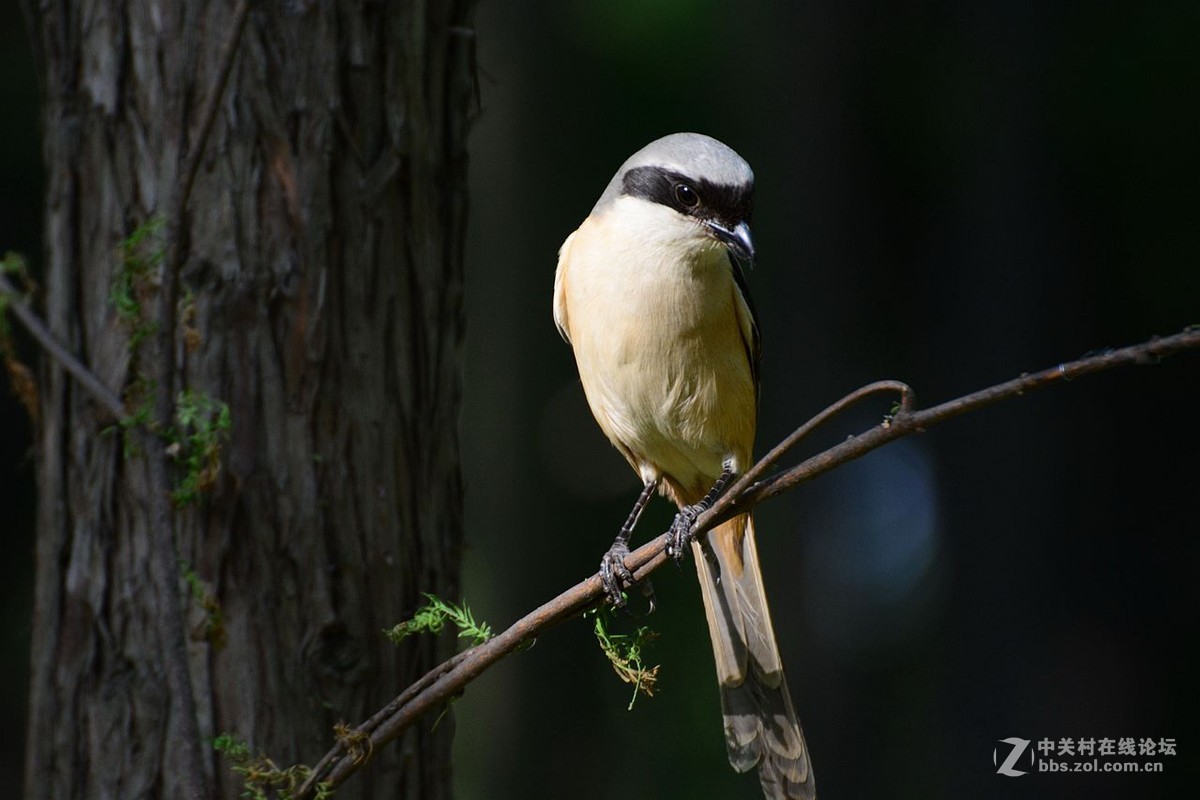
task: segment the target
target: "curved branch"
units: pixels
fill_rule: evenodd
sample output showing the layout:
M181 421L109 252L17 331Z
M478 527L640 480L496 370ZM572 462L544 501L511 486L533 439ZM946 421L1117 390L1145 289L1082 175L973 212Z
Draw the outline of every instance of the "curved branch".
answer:
M1108 350L1013 379L960 397L920 411L902 409L890 419L861 435L841 443L751 488L732 505L747 509L767 499L790 489L893 440L963 414L1038 390L1118 367L1153 365L1162 359L1200 346L1200 327L1191 327L1176 335L1153 338L1141 344Z
M913 410L913 393L907 385L894 380L870 384L846 396L797 429L727 490L710 509L699 516L694 529L698 534L767 500L895 440L960 415L1043 388L1116 367L1151 364L1185 350L1200 349L1200 329L1188 329L1182 333L1087 357L1001 383L920 411ZM593 575L518 620L495 638L463 652L430 671L392 702L352 732L355 738L369 738L368 753L396 738L424 713L451 700L486 669L555 624L571 619L603 601L605 596L598 576ZM878 425L809 458L798 465L760 481L760 475L813 430L852 405L884 391L900 394L898 409ZM340 741L316 766L296 797L308 797L319 781L336 787L367 762ZM625 561L637 580L642 580L667 561L665 533L630 554Z
M774 464L804 438L834 417L860 402L876 394L892 392L901 395L896 414L910 413L915 394L907 384L893 380L881 380L863 387L847 395L817 414L778 444L749 470L737 479L713 505L711 511L723 519L729 518L724 514L725 509L731 506Z

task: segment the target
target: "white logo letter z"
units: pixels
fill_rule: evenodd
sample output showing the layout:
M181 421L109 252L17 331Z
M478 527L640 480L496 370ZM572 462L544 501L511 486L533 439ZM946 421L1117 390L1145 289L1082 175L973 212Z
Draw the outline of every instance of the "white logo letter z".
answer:
M1027 773L1013 768L1031 741L1015 737L1011 737L999 741L1003 743L1011 745L1012 749L1003 763L999 765L997 772L1002 775L1016 777ZM993 762L996 762L997 755L994 748L993 757Z

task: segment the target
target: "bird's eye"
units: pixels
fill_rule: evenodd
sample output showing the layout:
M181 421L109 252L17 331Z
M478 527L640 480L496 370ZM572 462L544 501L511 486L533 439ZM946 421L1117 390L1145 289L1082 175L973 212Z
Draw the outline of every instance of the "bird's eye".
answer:
M675 185L674 193L676 200L685 208L693 208L699 204L699 197L696 191L689 185L685 183L679 183Z

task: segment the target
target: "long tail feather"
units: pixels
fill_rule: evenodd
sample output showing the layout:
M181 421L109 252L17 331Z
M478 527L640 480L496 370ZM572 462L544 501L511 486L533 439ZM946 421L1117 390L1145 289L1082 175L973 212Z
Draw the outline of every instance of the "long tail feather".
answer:
M737 771L745 772L757 765L765 797L769 800L814 800L815 787L804 737L791 702L763 588L751 517L744 515L728 521L709 533L706 541L692 543L712 642L720 687L725 734L730 762Z

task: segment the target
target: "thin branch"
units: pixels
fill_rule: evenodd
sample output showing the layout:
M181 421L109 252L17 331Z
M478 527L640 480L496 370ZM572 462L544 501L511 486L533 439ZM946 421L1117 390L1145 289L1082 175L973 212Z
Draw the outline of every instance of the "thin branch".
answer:
M1118 367L1152 365L1165 358L1200 346L1200 328L1194 327L1175 335L1152 339L1144 343L1098 353L986 388L920 411L902 409L889 420L865 433L814 456L802 463L753 487L729 506L729 514L722 514L718 522L811 479L893 440L966 413L1052 386Z
M913 410L913 393L906 384L890 380L868 385L843 398L800 427L729 488L710 509L699 516L694 529L698 534L775 496L895 440L966 413L1043 388L1116 367L1151 364L1186 350L1200 349L1200 330L1190 329L1179 334L1091 356L1011 380L920 411ZM352 733L370 739L366 750L370 753L400 735L426 712L448 702L493 664L558 623L568 620L603 602L605 595L598 576L594 574L515 622L501 634L437 666ZM885 391L899 394L898 409L881 423L770 478L758 482L758 477L811 431L854 404ZM339 743L323 757L295 797L307 798L319 782L338 786L367 762ZM628 555L625 562L639 582L668 560L664 533Z
M62 344L58 340L4 275L0 273L0 294L10 298L8 308L44 351L56 361L106 410L118 421L126 417L124 406L119 396L110 389L85 365Z
M864 386L841 399L819 413L801 426L770 451L756 464L739 478L726 492L724 496L734 497L740 496L786 453L792 449L804 438L842 412L874 395L884 393L894 393L900 396L898 413L906 413L911 411L914 395L908 384L893 380L883 380Z

